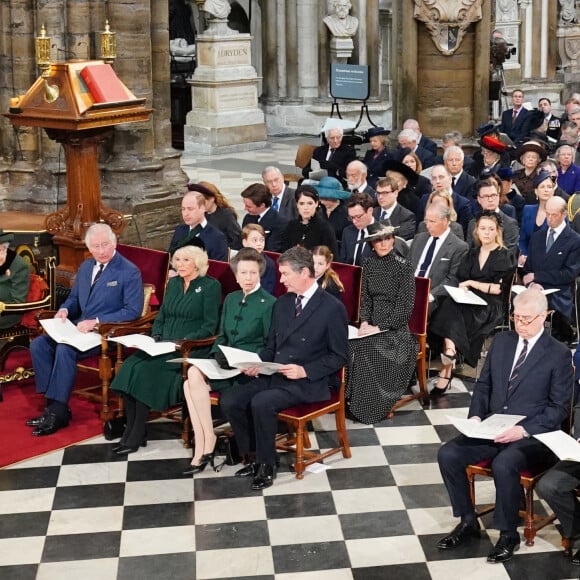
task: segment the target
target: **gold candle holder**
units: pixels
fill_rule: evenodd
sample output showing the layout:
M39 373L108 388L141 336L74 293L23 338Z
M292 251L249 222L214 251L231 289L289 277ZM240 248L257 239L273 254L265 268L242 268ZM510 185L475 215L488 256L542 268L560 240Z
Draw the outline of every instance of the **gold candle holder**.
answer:
M46 29L44 23L41 27L40 36L35 37L36 61L41 73L42 77L46 78L49 76L51 59L51 38L46 36Z
M116 33L111 31L110 28L109 21L106 20L104 31L100 33L100 44L101 52L100 57L105 63L111 64L114 62L117 56L116 47Z

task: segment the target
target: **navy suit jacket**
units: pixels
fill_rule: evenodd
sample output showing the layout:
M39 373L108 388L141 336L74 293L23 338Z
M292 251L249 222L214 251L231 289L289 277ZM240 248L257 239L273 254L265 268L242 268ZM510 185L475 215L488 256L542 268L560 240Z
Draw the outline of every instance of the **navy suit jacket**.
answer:
M416 229L416 221L415 214L409 210L397 203L397 204L388 221L390 225L400 228L395 232L397 236L409 241L414 237ZM374 219L378 221L382 212L382 208L378 207L373 210Z
M502 113L500 130L508 135L515 145L526 139L529 133L529 120L530 112L524 108L521 109L514 123L513 122L513 108L510 108Z
M423 135L422 134L418 143L418 146L425 149L431 153L435 156L437 156L437 146L436 142Z
M356 152L351 146L341 143L341 146L335 150L332 156L327 161L326 158L329 149L329 145L322 145L316 148L313 152L313 159L319 162L321 169L327 170L328 176L338 178L345 186L346 182L346 168L349 163L356 159ZM302 170L302 175L307 179L312 167L310 163Z
M352 265L353 265L354 254L359 231L352 223L343 230L338 262L346 263ZM364 262L372 253L372 248L369 243L365 243L363 249L360 260L360 264L356 264L362 266Z
M463 197L473 200L474 198L472 189L476 181L474 177L468 174L464 169L461 174L458 180L456 180L455 185L453 189L454 192Z
M285 364L295 364L303 366L307 374L307 378L291 380L280 374L255 379L268 382L272 388L283 388L297 394L306 402L311 402L327 400L330 395L329 387L338 385L337 374L347 362L348 345L347 316L343 303L321 288L317 288L314 294L308 302L299 317L295 317L295 305L296 293L287 293L278 298L273 308L272 323L267 345L260 355L262 360Z
M467 232L469 222L473 218L472 203L466 198L457 194L454 190L452 193L452 198L455 210L457 214L457 221L463 229L464 235L465 236ZM426 194L421 197L417 212L417 222L422 222L425 214L425 210L429 197L430 196Z
M385 147L380 152L376 159L374 158L375 152L374 150L370 149L366 152L363 161L367 168L367 183L374 188L378 179L385 176L385 171L384 166L387 161L394 159L393 154Z
M134 320L140 317L143 309L144 297L143 285L140 270L131 262L116 252L91 290L91 285L93 269L96 263L94 258L89 258L81 264L77 273L75 283L68 297L60 307L68 309L68 318L75 324L82 320L99 318L99 322L122 322Z
M495 413L515 414L527 416L519 423L531 435L557 430L569 414L574 388L571 354L566 346L544 333L528 354L508 393L508 386L518 340L518 336L513 330L496 336L488 353L479 379L474 388L468 417L479 416L482 420Z
M203 241L206 253L210 259L221 261L228 261L228 246L226 237L222 232L209 223L204 227L197 237ZM170 244L169 251L172 255L179 246L179 242L188 235L190 228L187 224L182 224L176 228Z
M571 318L573 309L572 284L580 272L580 236L568 224L556 239L550 250L546 253L546 243L549 230L547 228L538 231L533 234L530 240L526 262L524 266L524 273L534 272L534 281L546 288L559 288L558 292L548 295L548 301L551 307Z
M260 220L258 215L245 214L242 224L242 228L249 223L253 223L261 225L265 231L266 237L265 246L265 250L275 252L281 253L284 248L283 236L287 226L288 221L283 218L278 212L269 208L267 212L263 215Z

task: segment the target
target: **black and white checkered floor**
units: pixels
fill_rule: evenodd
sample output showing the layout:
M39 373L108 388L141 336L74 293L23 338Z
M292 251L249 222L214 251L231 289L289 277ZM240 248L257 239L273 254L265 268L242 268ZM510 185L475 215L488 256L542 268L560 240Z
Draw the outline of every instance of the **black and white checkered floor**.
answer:
M308 473L301 482L288 470L288 458L282 458L282 467L274 486L263 492L252 492L247 481L232 477L237 468L226 466L219 474L207 469L192 480L180 476L190 458L190 451L182 448L175 423L150 423L148 446L127 458L120 458L111 451L111 443L99 438L0 470L0 578L4 580L47 580L67 578L90 580L253 578L285 580L408 579L504 579L539 578L546 580L578 578L578 571L561 553L559 533L552 525L540 531L533 548L523 546L511 561L504 565L488 565L484 558L497 537L496 530L487 530L481 540L456 551L439 552L435 547L437 539L455 524L435 459L439 445L456 434L446 417L449 413L465 416L469 402L468 383L455 379L450 394L426 409L415 403L396 413L395 418L370 427L348 422L352 459L333 456L322 473ZM323 449L334 444L333 419L316 423L312 444ZM481 481L477 485L478 502L484 503L493 498L493 483ZM488 516L481 523L491 524Z

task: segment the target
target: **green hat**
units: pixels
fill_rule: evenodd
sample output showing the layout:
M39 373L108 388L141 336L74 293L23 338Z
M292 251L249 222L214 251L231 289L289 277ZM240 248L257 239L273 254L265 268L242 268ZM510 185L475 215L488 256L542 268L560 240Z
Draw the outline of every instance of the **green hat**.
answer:
M14 234L12 233L4 233L4 229L0 228L0 243L2 243L11 242L14 238Z

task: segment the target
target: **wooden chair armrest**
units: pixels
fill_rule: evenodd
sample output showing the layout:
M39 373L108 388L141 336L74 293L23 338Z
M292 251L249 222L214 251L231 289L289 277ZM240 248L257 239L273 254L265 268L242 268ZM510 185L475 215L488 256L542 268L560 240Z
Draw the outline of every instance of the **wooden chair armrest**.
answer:
M150 330L158 312L151 312L133 321L106 323L100 323L95 327L95 331L100 333L103 336L119 336L134 333L140 333Z
M55 310L42 310L35 317L37 321L42 320L49 319L54 317L57 311Z
M176 341L177 347L181 352L184 357L187 357L192 349L200 348L210 346L212 346L216 339L217 339L217 335L202 339L184 339Z

